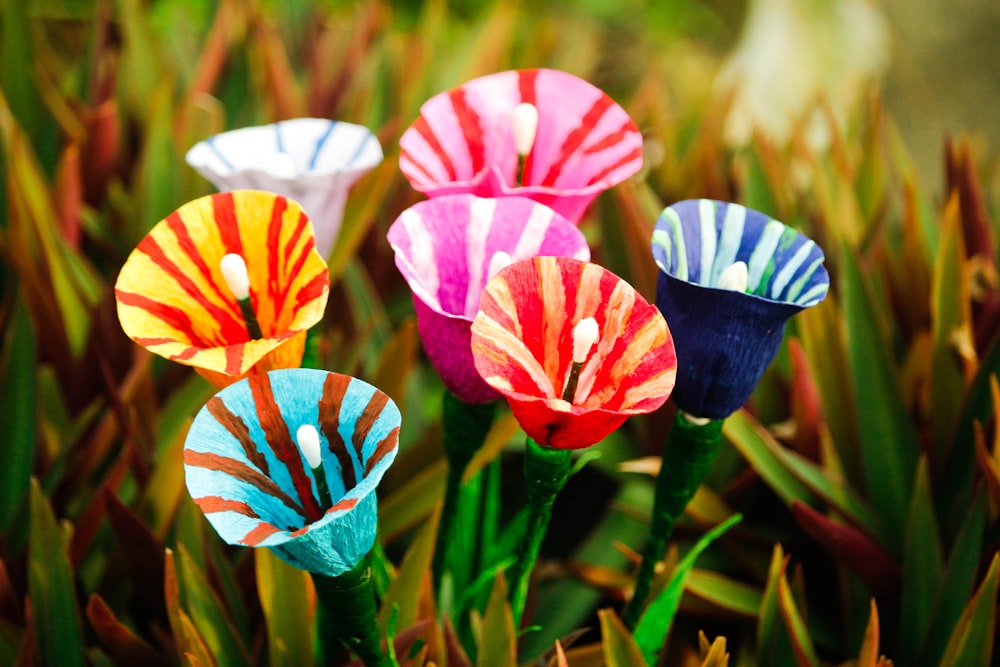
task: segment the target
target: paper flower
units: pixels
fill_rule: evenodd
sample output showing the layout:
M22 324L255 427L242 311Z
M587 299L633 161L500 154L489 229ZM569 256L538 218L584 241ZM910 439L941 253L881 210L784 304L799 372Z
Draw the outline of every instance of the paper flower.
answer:
M221 537L230 544L270 547L281 559L301 569L333 578L353 568L373 547L377 524L375 488L396 455L401 414L388 396L362 380L314 369L288 369L252 376L219 392L199 411L189 431L183 450L187 490ZM313 428L319 437L322 466L314 471L292 436L304 426ZM321 470L332 503L327 507L321 504L316 470Z
M547 207L522 197L487 199L466 194L441 197L419 203L403 212L390 228L388 239L395 252L396 265L411 288L421 337L428 357L449 390L465 403L482 403L499 398L499 394L485 383L476 370L472 359L470 327L479 309L480 296L491 274L513 261L539 255L564 255L587 261L590 255L586 240L575 226Z
M549 206L576 224L598 193L626 179L641 168L642 137L627 113L601 90L568 73L543 68L502 72L469 81L462 86L434 96L421 107L421 115L401 137L400 167L414 188L432 197L454 193L471 193L485 197L522 195Z
M249 373L300 365L306 330L322 318L329 289L328 267L316 251L310 221L297 203L275 194L257 191L237 191L209 196L189 202L156 225L128 257L118 277L115 290L120 322L127 336L157 354L194 368L219 388ZM261 338L252 338L238 302L223 276L222 261L227 254L243 258L249 281L249 304L259 324Z
M222 191L246 188L272 191L298 201L313 221L318 252L325 258L329 258L338 236L349 189L364 174L379 164L384 157L378 139L366 128L350 123L318 118L300 118L267 125L243 128L216 135L198 143L189 150L186 156L187 163Z
M806 236L761 213L738 205L708 200L685 200L666 208L656 223L652 244L653 255L661 271L658 278L657 305L671 325L680 364L674 398L677 405L692 416L717 419L727 417L746 402L780 346L785 322L796 313L823 300L830 286L822 250ZM745 271L746 289L727 289L719 280Z
M472 330L472 349L476 367L485 380L508 399L514 415L528 436L545 447L575 450L594 444L616 429L630 415L649 412L663 404L673 388L677 364L670 331L663 317L627 283L600 266L567 258L538 257L511 265L497 274L486 286ZM577 384L568 401L563 396L574 369L574 355L579 362L580 322L588 317L597 321L597 339L579 366Z

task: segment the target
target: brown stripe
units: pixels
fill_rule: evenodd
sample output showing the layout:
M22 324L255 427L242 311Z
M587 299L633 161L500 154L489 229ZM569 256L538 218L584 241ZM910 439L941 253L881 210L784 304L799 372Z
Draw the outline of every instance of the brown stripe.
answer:
M371 429L389 400L388 396L380 391L376 390L364 410L355 423L352 438L353 444L359 461L364 462L363 449L363 445Z
M342 402L351 381L350 377L338 374L332 373L327 376L318 407L320 426L329 444L330 451L336 456L340 464L345 494L355 487L357 482L354 465L343 439L339 431L339 415Z
M399 427L395 427L378 445L366 465L365 474L367 476L387 454L396 448L398 444Z
M231 476L242 482L250 485L262 492L279 500L287 507L301 516L305 516L303 509L271 479L258 471L237 460L211 453L186 449L184 453L184 463L190 466L203 468L220 472Z
M207 496L199 498L195 498L194 501L205 514L228 511L232 511L254 519L260 519L259 515L245 502L227 499L219 496Z
M269 446L277 459L283 463L288 471L299 499L306 512L306 516L309 521L314 521L322 515L322 511L313 493L311 477L306 473L299 447L294 443L274 397L268 374L259 374L248 379L259 422Z
M206 407L211 415L234 437L238 440L248 460L265 475L270 475L269 467L265 455L257 449L256 444L253 440L245 423L239 416L230 411L220 397L216 396L207 401Z

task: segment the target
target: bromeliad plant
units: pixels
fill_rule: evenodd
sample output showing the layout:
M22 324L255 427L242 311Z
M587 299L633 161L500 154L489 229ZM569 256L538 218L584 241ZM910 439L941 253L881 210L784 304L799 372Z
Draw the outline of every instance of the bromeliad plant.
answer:
M311 574L319 598L330 620L320 631L333 633L344 645L356 651L369 667L396 664L385 653L377 632L375 595L368 558L377 537L376 487L397 454L401 415L393 402L381 391L354 377L312 369L289 369L254 375L221 391L208 401L195 418L184 444L185 479L191 496L221 537L230 544L269 548L284 561Z
M619 427L629 416L653 411L665 402L673 387L677 364L671 333L663 317L628 284L600 266L567 258L540 257L509 265L487 283L472 331L472 348L477 370L494 389L503 394L528 438L525 462L525 477L529 492L530 517L518 558L511 573L511 602L515 622L520 621L525 607L530 576L550 519L552 504L569 477L573 450L590 447Z
M296 202L269 192L240 190L199 198L183 206L156 225L127 258L114 288L120 323L128 337L159 355L194 368L217 387L223 387L251 373L298 366L303 356L307 329L322 319L329 289L327 266L315 249L315 240L309 218Z

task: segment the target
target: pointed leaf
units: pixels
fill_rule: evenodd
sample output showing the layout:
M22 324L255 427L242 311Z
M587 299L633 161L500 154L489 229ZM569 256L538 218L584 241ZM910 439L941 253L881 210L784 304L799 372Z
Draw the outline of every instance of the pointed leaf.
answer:
M651 663L646 660L639 646L623 623L612 609L598 610L601 628L603 652L605 662L608 667L645 667Z
M141 664L155 667L170 664L155 651L149 644L139 637L130 629L122 624L102 597L95 593L90 596L86 611L88 620L107 651L117 664Z
M703 632L699 631L699 646L702 659L701 667L728 667L730 654L726 651L727 641L725 637L718 637L709 644L706 637Z
M394 608L398 609L397 627L408 628L416 622L420 606L421 590L429 573L437 526L437 520L431 520L426 522L409 548L403 559L396 578L389 587L382 601L379 616L379 626L384 632Z
M517 667L517 642L513 617L510 605L507 601L507 586L502 574L498 574L482 621L482 630L477 667Z
M797 606L790 586L786 577L782 575L778 581L778 591L779 607L790 639L798 667L819 667L820 663L804 620Z
M35 338L29 314L20 298L14 305L2 349L4 354L0 362L0 424L4 425L3 464L0 468L0 532L7 533L16 513L23 505L29 485L35 453L36 429L36 406Z
M315 664L311 631L315 609L314 601L316 596L312 591L312 580L308 573L293 567L280 559L269 549L254 549L254 556L258 594L267 625L268 653L268 665L293 667L310 667Z
M761 424L746 410L740 410L728 417L723 424L723 433L774 492L787 504L797 500L810 504L816 501L813 494L781 463L768 443L773 442L773 438Z
M31 601L39 664L54 667L72 667L85 665L82 633L74 585L73 571L67 553L68 536L57 523L48 501L43 494L36 480L32 480L30 495L30 540L28 554L28 591Z
M239 664L249 662L249 655L237 635L230 618L202 571L192 557L183 543L178 543L179 565L178 572L186 605L190 613L191 620L200 632L216 661L221 664Z
M742 616L748 619L755 619L758 613L763 599L760 589L714 571L694 568L690 572L687 579L686 592L723 610L728 614Z
M995 554L983 582L963 613L951 636L943 658L939 667L958 667L990 664L995 638L996 607L998 584L1000 584L1000 554Z
M872 599L870 605L870 615L868 624L866 628L864 638L859 653L857 664L858 667L877 667L877 663L879 654L880 636L880 631L877 607L874 599Z

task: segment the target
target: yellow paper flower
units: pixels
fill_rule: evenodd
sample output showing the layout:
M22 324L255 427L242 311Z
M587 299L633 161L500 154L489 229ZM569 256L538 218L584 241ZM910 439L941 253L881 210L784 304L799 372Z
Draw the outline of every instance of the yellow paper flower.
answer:
M316 250L312 224L297 202L271 193L251 190L220 193L191 201L157 224L128 257L118 277L115 290L120 322L127 336L156 354L193 367L217 387L224 387L251 373L298 366L302 358L306 330L322 318L330 288L327 266ZM249 300L260 328L261 337L252 339L239 305L223 276L219 262L229 253L244 259L249 279Z

